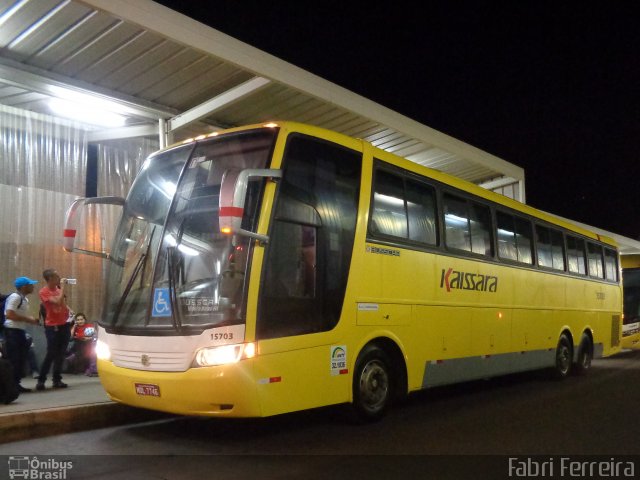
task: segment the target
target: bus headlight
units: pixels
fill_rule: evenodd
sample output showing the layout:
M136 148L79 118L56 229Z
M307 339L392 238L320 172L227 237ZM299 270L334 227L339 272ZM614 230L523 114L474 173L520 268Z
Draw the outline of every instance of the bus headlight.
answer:
M248 344L244 344L226 345L202 348L196 352L195 361L195 366L204 367L236 363L243 358L252 358L255 354L255 346L252 342Z
M111 356L111 354L109 346L104 342L98 339L96 342L95 349L96 357L101 360L110 360Z

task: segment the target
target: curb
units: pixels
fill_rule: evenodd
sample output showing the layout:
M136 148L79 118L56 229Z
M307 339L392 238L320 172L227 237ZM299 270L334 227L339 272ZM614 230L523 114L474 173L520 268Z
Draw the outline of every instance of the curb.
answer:
M7 415L0 415L0 444L25 440L42 437L115 426L130 423L134 423L169 418L173 417L165 413L140 409L112 402L101 403L55 408L34 410Z

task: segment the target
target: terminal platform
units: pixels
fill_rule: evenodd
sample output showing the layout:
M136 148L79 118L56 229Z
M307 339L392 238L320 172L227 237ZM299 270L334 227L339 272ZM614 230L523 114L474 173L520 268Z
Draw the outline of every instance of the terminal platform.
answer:
M139 409L119 404L110 400L102 386L99 377L89 377L82 374L63 374L63 380L69 388L55 389L51 388L51 379L47 380L46 389L42 391L35 391L36 379L24 378L22 382L23 387L34 389L30 392L23 393L13 402L7 405L0 404L0 443L6 443L39 437L92 429L170 417L166 414Z

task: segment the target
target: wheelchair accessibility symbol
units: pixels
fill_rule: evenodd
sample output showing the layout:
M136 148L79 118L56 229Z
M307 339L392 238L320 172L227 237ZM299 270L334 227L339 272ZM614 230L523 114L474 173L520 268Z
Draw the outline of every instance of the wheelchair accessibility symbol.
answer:
M172 315L168 288L156 288L154 292L152 315L154 317L168 317Z

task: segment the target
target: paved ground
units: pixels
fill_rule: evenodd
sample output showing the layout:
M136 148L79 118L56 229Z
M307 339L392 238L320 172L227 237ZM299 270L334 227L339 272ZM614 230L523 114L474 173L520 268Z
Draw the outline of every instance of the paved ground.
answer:
M509 479L519 476L511 467L512 458L518 468L530 461L553 465L553 476L527 471L521 477L572 478L636 478L640 468L640 447L633 418L640 400L640 350L597 361L587 376L571 376L563 381L553 381L541 372L524 374L430 390L413 395L403 404L391 409L387 418L378 423L354 426L346 422L339 409L327 408L259 419L229 419L174 416L151 422L142 422L0 444L0 479L9 456L27 456L41 460L65 458L74 464L66 478L89 480L215 478L221 480L260 478L322 480L352 480L356 478L395 480L400 476L415 479ZM593 461L604 462L604 467L619 466L635 470L630 477L625 472L599 476L582 472L577 476L562 470L563 462L590 468ZM46 399L58 392L48 392L38 398Z
M17 400L8 405L0 405L0 419L9 414L13 414L48 408L56 408L90 404L111 403L100 382L99 377L88 377L84 375L65 375L63 381L70 386L65 389L52 389L50 378L46 384L46 390L39 392L35 390L36 380L28 378L22 380L23 386L34 389L32 392L21 394Z
M422 392L413 396L407 404L393 410L384 424L384 436L401 437L409 433L410 441L374 442L365 450L369 453L494 454L498 452L548 454L563 452L586 454L640 454L634 431L624 428L640 401L640 384L637 380L640 367L640 350L595 361L593 370L585 377L573 376L562 382L549 381L544 374L535 373L505 377L486 382L476 382ZM98 378L67 375L64 380L71 386L67 389L25 393L11 405L0 405L0 444L28 440L31 447L47 445L43 451L51 451L49 442L39 437L159 419L171 419L168 438L175 438L185 432L201 431L201 435L185 438L186 451L179 453L209 451L212 441L220 436L221 443L215 449L226 454L249 453L243 449L235 452L228 440L240 434L239 443L251 450L253 434L245 438L243 432L264 431L271 435L270 428L278 432L275 438L282 439L285 431L300 433L298 425L334 426L343 434L344 421L334 419L334 408L323 412L304 412L267 419L216 421L205 419L173 416L129 407L111 402L102 388ZM295 451L298 446L305 445L299 453L308 453L310 439L293 442L283 450L271 450L275 444L270 442L255 448L254 453L282 453ZM320 440L315 453L332 454L345 451L345 445L336 449L337 442ZM84 437L75 450L87 454L108 451L103 444L92 450ZM178 454L178 445L170 441L168 449ZM28 387L35 387L35 380L28 379L23 383ZM109 441L110 453L122 453ZM312 438L326 440L325 432ZM154 441L163 436L157 431L153 436ZM207 439L203 445L198 444L200 437ZM424 432L431 441L424 443Z
M35 389L31 392L21 394L17 400L8 405L0 404L0 443L5 443L64 433L116 425L124 423L142 421L159 417L159 414L124 406L111 401L104 390L98 377L88 377L84 375L65 375L63 381L70 386L65 389L52 389L50 379L46 385L46 391L35 391L36 380L28 378L23 380L23 386Z

